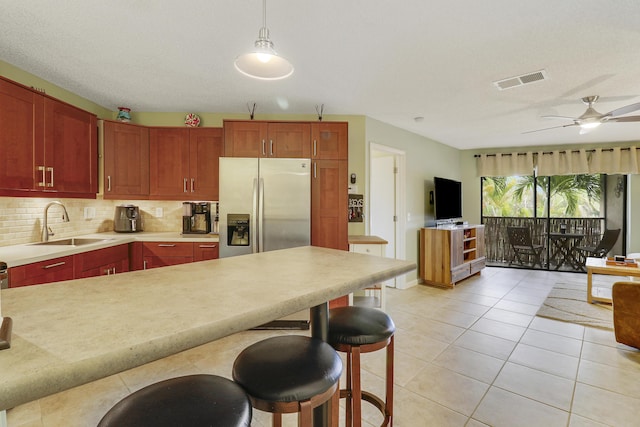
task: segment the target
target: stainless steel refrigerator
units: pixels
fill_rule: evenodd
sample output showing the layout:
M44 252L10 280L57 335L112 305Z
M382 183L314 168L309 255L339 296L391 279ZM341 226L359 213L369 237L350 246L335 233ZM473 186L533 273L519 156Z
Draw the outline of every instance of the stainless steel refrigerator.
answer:
M219 211L220 257L225 257L310 245L310 159L250 158L238 158L222 157L219 163L220 168Z
M219 220L220 258L309 245L310 241L310 173L311 159L248 158L221 157L219 161L220 186L219 191ZM280 328L308 329L310 313L306 310L262 326L267 329Z

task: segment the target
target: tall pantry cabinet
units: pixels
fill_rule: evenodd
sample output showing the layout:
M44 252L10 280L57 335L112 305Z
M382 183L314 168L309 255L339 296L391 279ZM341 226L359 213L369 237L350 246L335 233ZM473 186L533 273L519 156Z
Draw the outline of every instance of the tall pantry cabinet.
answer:
M320 122L311 124L312 151L311 216L311 245L344 250L349 250L348 235L348 124L339 122Z

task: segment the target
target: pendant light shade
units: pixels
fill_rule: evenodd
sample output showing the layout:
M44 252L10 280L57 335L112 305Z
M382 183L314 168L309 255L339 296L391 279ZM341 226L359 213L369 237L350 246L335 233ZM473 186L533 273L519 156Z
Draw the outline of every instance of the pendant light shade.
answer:
M263 0L263 27L260 29L258 39L256 40L254 50L248 53L238 56L234 63L236 69L241 73L250 77L265 80L274 80L283 79L289 76L293 73L294 69L291 63L286 59L278 55L274 49L273 44L269 37L269 31L266 25L266 0Z

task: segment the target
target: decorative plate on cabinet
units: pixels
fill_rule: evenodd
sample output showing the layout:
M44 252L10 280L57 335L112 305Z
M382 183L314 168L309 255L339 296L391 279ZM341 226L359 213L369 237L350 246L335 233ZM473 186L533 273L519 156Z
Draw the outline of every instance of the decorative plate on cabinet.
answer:
M185 120L185 125L189 127L198 127L200 123L200 119L198 115L191 113L190 113L186 115Z

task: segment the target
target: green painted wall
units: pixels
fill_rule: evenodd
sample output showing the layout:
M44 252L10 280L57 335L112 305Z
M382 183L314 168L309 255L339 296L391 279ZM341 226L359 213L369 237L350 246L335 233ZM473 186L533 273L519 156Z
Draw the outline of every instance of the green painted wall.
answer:
M107 119L115 118L114 112L64 89L54 85L32 74L26 72L12 65L0 60L0 75L23 85L40 89L44 89L46 94L63 101L95 114L100 118Z
M356 142L357 146L350 146L350 156L353 148L355 157L365 161L371 143L387 146L404 152L406 162L405 166L406 186L406 214L405 259L418 263L419 249L419 229L425 226L428 222L433 220L433 212L431 207L428 203L428 192L433 189L433 177L438 176L458 180L462 179L462 172L460 166L460 151L456 149L429 139L370 118L366 118L366 141ZM406 275L408 284L417 279L418 274L417 270ZM366 194L366 184L364 189L358 188L361 193ZM465 206L465 220L467 209ZM466 188L465 182L462 188ZM463 206L468 205L463 202Z

